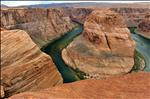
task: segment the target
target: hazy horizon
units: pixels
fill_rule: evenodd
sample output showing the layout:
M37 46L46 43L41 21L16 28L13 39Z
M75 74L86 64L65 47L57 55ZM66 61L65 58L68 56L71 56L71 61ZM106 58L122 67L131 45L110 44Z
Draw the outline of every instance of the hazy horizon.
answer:
M98 3L141 3L150 2L150 1L1 1L1 4L12 7L15 6L19 6L32 5L41 4L45 4L60 3L81 3L85 2Z

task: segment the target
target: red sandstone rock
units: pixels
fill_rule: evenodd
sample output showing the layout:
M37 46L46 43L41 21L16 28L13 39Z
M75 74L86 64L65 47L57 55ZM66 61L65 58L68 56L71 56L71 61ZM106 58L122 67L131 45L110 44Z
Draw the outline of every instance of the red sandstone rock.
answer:
M146 72L140 72L142 73L137 73L129 74L118 77L108 78L104 80L95 80L91 79L79 81L73 83L67 84L65 84L44 90L36 92L30 92L22 93L11 97L8 99L149 99L150 97L150 77L150 73Z
M148 18L147 18L144 20L139 24L136 32L141 35L149 39L150 39L150 17Z
M9 29L19 29L27 31L27 32L31 37L34 42L40 47L41 47L48 43L53 41L55 39L63 35L68 31L75 27L77 25L71 21L69 17L70 16L65 16L64 13L63 9L59 8L52 8L48 9L34 8L30 9L24 8L17 8L15 9L11 8L9 9L2 9L1 12L1 26L6 28Z
M123 74L128 73L131 69L134 63L134 52L135 48L134 43L131 37L130 33L123 20L123 18L116 13L106 9L104 10L96 10L94 11L89 15L84 23L84 29L83 34L75 39L74 40L67 48L63 50L62 55L62 56L67 65L70 66L75 69L77 69L77 68L82 71L88 75L89 76L85 78L94 78L98 79L108 77L114 75Z
M4 87L5 95L8 96L14 95L14 94L27 91L34 91L39 90L50 87L58 85L63 83L62 77L61 76L53 62L50 56L47 55L41 52L39 48L31 39L25 31L19 30L9 30L5 31L1 31L1 79L0 81L2 86Z
M0 98L3 98L5 95L3 86L0 86L0 91L1 89L0 94Z
M150 12L150 8L147 6L150 4L145 5L147 4L143 4L143 7L136 7L136 3L133 8L133 6L123 7L118 8L116 7L117 8L112 8L112 10L116 11L118 13L124 17L122 18L124 18L126 23L128 27L137 27L140 22L144 19L146 19L144 18L148 15L146 14Z

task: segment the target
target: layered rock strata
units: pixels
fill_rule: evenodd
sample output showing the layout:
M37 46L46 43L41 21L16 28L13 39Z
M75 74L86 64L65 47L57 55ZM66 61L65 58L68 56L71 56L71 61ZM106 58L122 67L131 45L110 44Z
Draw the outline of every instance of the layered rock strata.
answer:
M125 20L126 25L129 27L137 27L140 22L149 14L150 10L150 8L148 8L147 4L143 4L143 8L142 6L140 7L133 6L135 7L132 6L134 5L126 6L119 7L115 6L111 6L105 7L110 9L111 9L111 10L116 12L123 16L123 17ZM92 6L88 7L87 5L87 7L71 8L67 8L69 9L65 10L65 13L66 11L72 20L80 23L84 23L85 21L85 19L93 10L98 9L102 9L100 10L104 9L103 7L99 6Z
M134 7L126 7L116 8L112 8L112 10L118 13L123 16L128 27L137 27L140 22L142 22L143 18L144 20L145 18L149 13L150 11L150 7L146 6L147 7L142 7L138 8Z
M60 86L58 86L44 90L36 92L30 92L22 93L11 97L8 99L149 99L150 97L150 77L149 79L150 73L143 72L140 73L136 73L125 75L120 77L116 77L110 78L103 80L93 80L91 79L79 81L72 83L68 84L64 84Z
M42 47L48 43L53 41L53 40L58 38L59 37L65 34L65 32L69 31L70 30L76 26L76 24L70 20L69 16L65 16L64 14L64 10L60 8L56 8L54 9L52 8L48 9L34 8L28 9L30 8L9 8L7 9L2 9L1 12L1 26L6 28L9 29L21 29L27 31L27 32L31 37L36 44L40 47Z
M82 24L84 23L86 18L95 8L89 8L83 7L85 8L82 7L80 8L64 8L64 13L67 17L68 15L72 21Z
M146 18L139 24L136 32L142 36L146 37L146 38L150 39L150 17L148 18Z
M49 42L51 42L56 39L62 35L66 34L64 33L66 32L73 28L77 25L73 21L83 24L84 23L87 16L95 9L102 9L102 7L95 7L90 6L90 7L69 8L50 8L46 9L42 8L12 8L2 9L1 12L1 26L6 28L9 29L22 29L28 32L28 33L36 44L38 44L39 47L43 47L45 45ZM148 8L128 7L120 7L116 8L114 7L112 8L111 6L107 8L109 8L114 11L122 15L123 16L128 27L136 27L150 11L150 9Z
M4 87L2 86L0 86L0 91L1 89L0 94L0 98L3 98L5 95L4 91Z
M63 83L62 77L61 76L53 62L50 56L47 55L40 51L39 47L34 43L33 42L26 32L22 30L16 30L7 30L1 31L1 84L4 88L5 93L6 97L9 96L13 95L17 93L28 91L34 91L39 90L50 87L58 85Z
M62 55L63 59L68 66L70 66L74 69L78 69L85 73L86 73L85 78L94 78L98 79L108 77L112 75L124 74L129 72L131 69L134 63L134 51L135 47L134 42L131 38L131 37L130 33L123 20L123 18L116 13L106 9L104 10L96 10L91 13L87 18L84 24L84 29L83 33L79 37L75 38L71 44L65 49L62 51Z

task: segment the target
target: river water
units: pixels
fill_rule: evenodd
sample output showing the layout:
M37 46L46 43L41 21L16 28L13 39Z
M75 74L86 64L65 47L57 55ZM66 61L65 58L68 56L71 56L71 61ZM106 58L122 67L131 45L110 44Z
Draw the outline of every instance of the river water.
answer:
M80 25L68 32L63 36L51 43L41 49L43 51L52 57L53 61L56 65L63 78L65 84L66 83L71 82L79 80L81 80L80 78L75 71L66 65L62 58L61 53L64 48L67 47L68 44L77 36L83 31L83 27L84 26ZM145 59L146 63L146 67L145 67L144 71L150 71L150 40L146 39L147 38L142 37L135 33L132 33L132 38L135 40L136 44L136 50L140 53L142 54Z
M144 69L144 71L146 71L150 72L150 40L145 38L141 36L136 33L132 33L132 37L136 43L136 50L141 54L142 54L145 60L146 66Z
M62 58L61 53L64 48L67 47L67 46L74 38L80 34L81 34L82 30L83 30L82 27L83 26L78 25L80 26L78 26L70 31L66 33L65 34L65 35L51 43L46 46L47 47L42 48L42 52L43 51L48 54L52 57L53 61L56 65L63 78L65 84L66 83L75 81L80 80L80 79L74 70L73 70L66 65Z

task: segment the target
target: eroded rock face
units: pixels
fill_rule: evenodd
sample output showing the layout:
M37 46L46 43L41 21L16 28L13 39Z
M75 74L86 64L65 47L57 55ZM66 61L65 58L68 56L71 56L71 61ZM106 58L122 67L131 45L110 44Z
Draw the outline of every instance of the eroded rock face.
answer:
M66 32L78 25L71 21L74 21L80 23L84 23L87 16L95 9L102 9L101 7L97 6L98 7L94 7L90 6L92 7L67 8L51 8L47 9L37 8L29 8L31 9L23 8L12 8L2 9L1 12L1 26L5 27L8 29L21 29L27 31L28 33L36 44L38 44L39 47L41 47L59 37L65 33ZM136 27L147 14L148 12L149 14L150 10L149 8L138 8L130 6L126 7L122 7L114 8L109 7L111 10L115 11L123 16L128 27Z
M150 93L149 95L150 89L150 77L149 79L150 73L142 72L141 73L137 73L129 74L119 77L107 78L109 79L101 80L93 80L91 79L79 81L72 83L68 84L64 84L60 86L58 86L37 92L30 92L22 93L11 97L8 99L149 99L150 97Z
M1 89L0 94L0 98L3 98L5 95L3 86L0 86L0 91Z
M116 12L123 16L124 19L127 26L130 27L137 27L140 22L147 17L147 16L150 11L150 7L149 9L148 4L143 4L143 6L139 7L137 7L135 6L139 4L127 5L129 6L124 6L120 4L120 6L109 6L105 8L110 8L111 10ZM70 9L65 11L69 13L68 15L70 15L70 18L75 21L80 23L84 23L85 22L85 18L94 10L97 9L101 9L102 11L103 7L99 6L92 6L90 7L73 8L67 8Z
M15 95L14 94L27 91L34 91L50 87L57 85L64 83L63 82L62 78L56 67L49 56L45 54L40 51L39 47L35 44L33 42L26 32L22 30L3 30L5 31L1 31L1 84L4 88L5 94L7 96Z
M147 18L141 22L138 26L137 31L137 33L145 37L150 39L150 17L148 18Z
M86 18L94 9L95 8L85 8L81 7L83 8L66 8L64 9L64 13L65 15L70 17L71 20L76 22L82 24L84 23Z
M134 50L135 48L133 40L131 38L129 30L127 29L122 17L120 16L116 13L106 9L104 10L96 10L91 13L87 18L84 24L84 30L81 36L77 37L67 48L63 50L62 55L63 58L66 63L70 66L75 69L77 68L85 73L86 73L86 78L94 78L98 79L108 77L112 75L124 74L130 71L134 63Z
M124 17L126 23L128 27L137 27L140 22L146 17L144 16L148 16L147 15L150 11L150 6L149 8L146 4L144 8L144 6L142 7L136 7L136 5L135 3L135 7L130 6L128 7L114 8L111 9L114 11L115 11Z
M41 47L59 37L76 26L76 24L71 21L69 17L64 15L64 10L60 8L61 9L57 8L53 9L52 8L48 9L34 8L28 9L22 8L12 9L14 8L10 8L8 9L2 9L1 12L1 26L6 28L9 29L21 29L27 31L27 32L31 37L36 44L40 47Z

